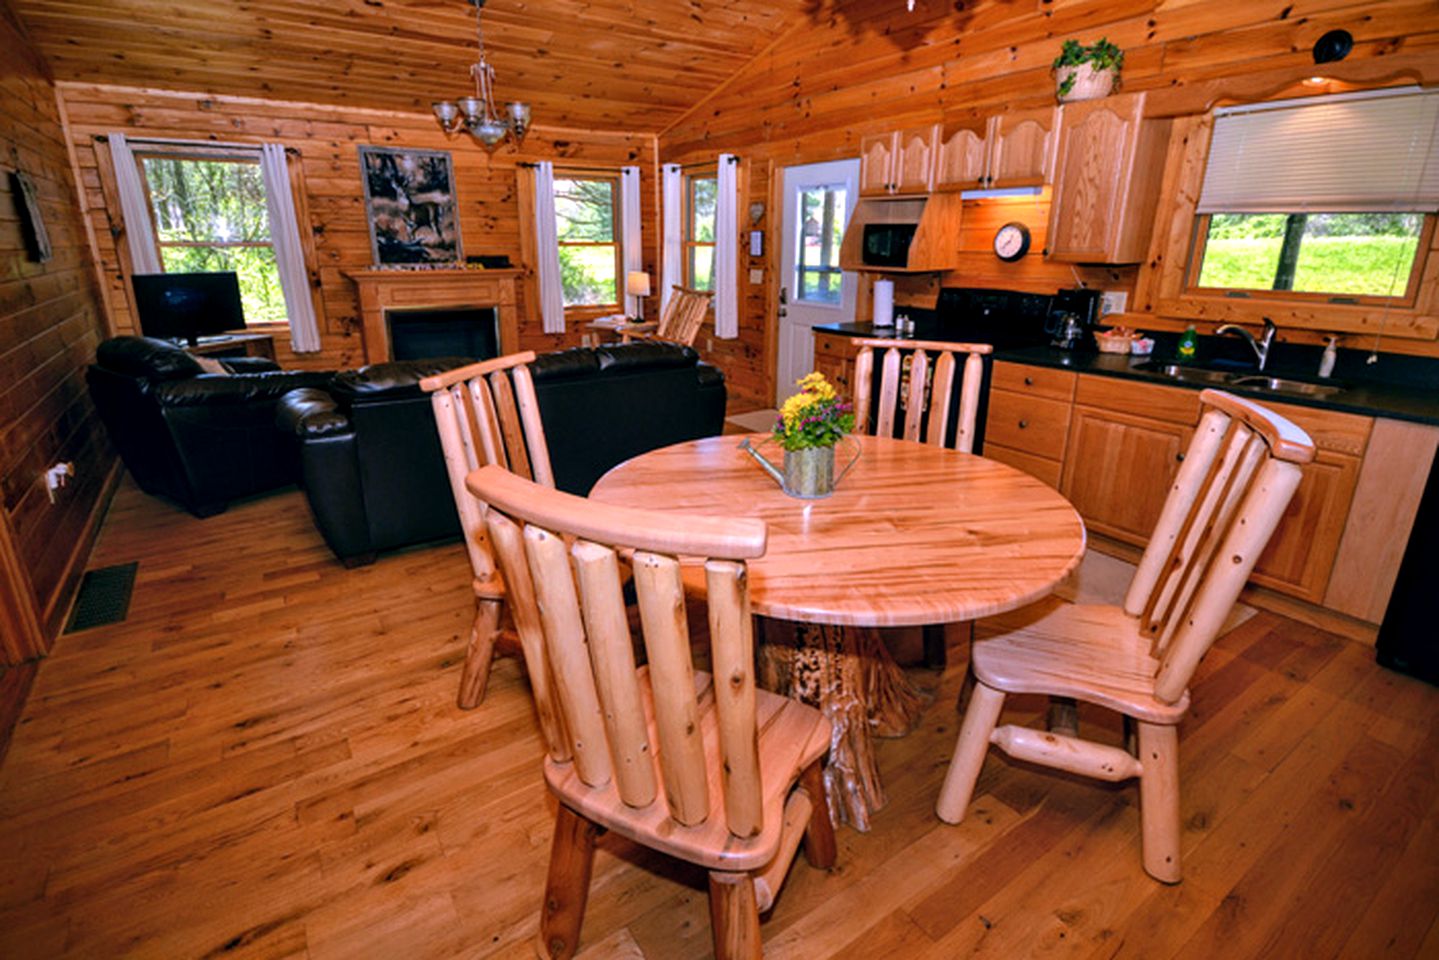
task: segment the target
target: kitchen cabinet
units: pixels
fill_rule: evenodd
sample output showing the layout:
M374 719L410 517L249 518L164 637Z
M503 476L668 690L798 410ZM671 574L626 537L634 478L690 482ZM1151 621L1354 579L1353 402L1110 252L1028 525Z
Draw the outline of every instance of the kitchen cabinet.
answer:
M1042 108L1007 113L986 117L975 116L947 121L937 128L935 144L936 156L934 190L959 190L1038 186L1048 183L1052 172L1059 113L1058 108Z
M857 351L853 345L853 338L836 334L814 333L814 369L824 375L836 389L841 397L850 397L853 393L853 380L854 358Z
M1066 104L1061 110L1046 253L1050 260L1089 263L1136 263L1145 257L1161 180L1171 120L1144 118L1144 93Z
M1061 484L1062 465L1066 448L1076 377L1075 373L996 361L993 366L983 452L986 456L1015 467L1058 489Z
M876 196L928 193L933 186L935 125L921 127L862 137L860 147L861 158L860 191L861 196Z

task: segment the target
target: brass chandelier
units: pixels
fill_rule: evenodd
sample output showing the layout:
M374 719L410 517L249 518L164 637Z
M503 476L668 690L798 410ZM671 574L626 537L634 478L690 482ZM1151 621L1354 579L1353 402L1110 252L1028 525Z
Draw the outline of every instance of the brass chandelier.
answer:
M469 0L475 9L478 60L469 68L476 88L474 96L432 103L433 111L445 134L454 134L462 129L466 130L489 151L493 151L502 141L508 139L517 146L522 142L530 126L531 110L529 104L517 101L507 103L503 115L496 108L493 93L495 72L486 57L481 18L481 13L486 0Z

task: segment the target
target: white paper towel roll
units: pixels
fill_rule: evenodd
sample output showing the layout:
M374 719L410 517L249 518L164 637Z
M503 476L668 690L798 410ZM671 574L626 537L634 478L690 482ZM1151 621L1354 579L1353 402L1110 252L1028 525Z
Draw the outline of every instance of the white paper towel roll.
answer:
M875 281L873 285L873 326L878 327L893 327L893 296L894 286L891 280L880 279Z

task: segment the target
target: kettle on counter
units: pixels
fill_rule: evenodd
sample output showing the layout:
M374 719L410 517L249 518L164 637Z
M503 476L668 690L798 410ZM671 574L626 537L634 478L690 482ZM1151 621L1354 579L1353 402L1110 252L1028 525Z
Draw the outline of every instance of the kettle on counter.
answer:
M1064 349L1072 350L1080 345L1085 335L1085 327L1078 315L1071 312L1066 312L1055 317L1055 325L1054 338L1051 342L1052 346Z

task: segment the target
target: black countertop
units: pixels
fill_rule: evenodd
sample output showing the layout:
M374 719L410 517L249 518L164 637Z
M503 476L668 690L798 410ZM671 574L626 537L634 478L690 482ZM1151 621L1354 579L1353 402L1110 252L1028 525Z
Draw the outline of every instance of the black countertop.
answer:
M1226 385L1220 389L1252 399L1439 425L1439 390L1413 383L1386 383L1376 379L1344 378L1344 370L1355 371L1363 361L1362 351L1340 351L1346 355L1334 380L1320 381L1312 373L1317 364L1318 347L1294 347L1308 366L1302 373L1293 368L1299 364L1281 362L1279 356L1266 372L1276 376L1326 383L1342 388L1337 393L1322 398ZM996 349L993 355L996 360L1159 384L1180 389L1202 390L1205 385L1175 380L1158 372L1135 368L1146 361L1173 362L1174 335L1159 335L1153 356L1106 354L1091 350L1068 351L1046 346ZM814 332L859 337L897 338L892 327L877 330L869 322L817 325ZM944 324L937 320L917 320L910 338L943 341L954 339L945 335ZM1214 341L1220 338L1202 337L1201 341ZM1402 364L1408 359L1402 357L1393 364Z

